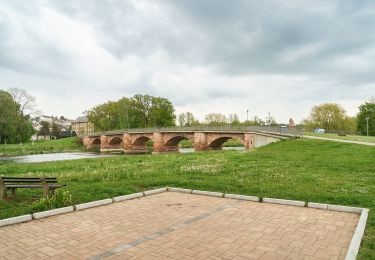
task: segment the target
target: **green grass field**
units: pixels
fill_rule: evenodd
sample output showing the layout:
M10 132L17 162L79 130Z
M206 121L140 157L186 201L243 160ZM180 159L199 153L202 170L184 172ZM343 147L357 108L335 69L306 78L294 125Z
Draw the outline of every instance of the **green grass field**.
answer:
M11 162L3 162L0 166L0 175L39 176L58 176L59 182L68 185L64 190L69 190L74 204L116 196L159 187L171 186L251 195L327 203L371 208L363 242L361 247L359 259L375 259L375 147L318 140L298 139L274 143L251 151L216 151L185 154L170 154L129 156L123 155L113 157L42 163L19 164ZM0 218L6 218L30 212L30 202L41 197L42 190L19 190L16 200L0 201Z
M321 134L310 132L305 132L304 135L309 136L315 136L325 138L329 138L345 140L359 141L364 142L368 142L375 143L375 137L373 136L366 136L354 135L338 136L337 134L325 133Z
M0 144L0 156L12 156L34 154L51 153L62 152L83 151L82 144L79 143L79 139L76 137L69 137L69 138L54 140L40 140L33 143L31 142L25 143L21 145L19 144Z

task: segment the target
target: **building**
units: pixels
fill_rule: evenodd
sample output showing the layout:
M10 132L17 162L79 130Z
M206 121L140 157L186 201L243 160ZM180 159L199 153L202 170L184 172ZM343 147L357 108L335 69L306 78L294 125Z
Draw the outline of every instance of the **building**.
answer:
M94 125L87 120L89 119L85 116L83 117L79 117L75 120L72 123L72 130L75 131L77 135L84 135L94 133Z

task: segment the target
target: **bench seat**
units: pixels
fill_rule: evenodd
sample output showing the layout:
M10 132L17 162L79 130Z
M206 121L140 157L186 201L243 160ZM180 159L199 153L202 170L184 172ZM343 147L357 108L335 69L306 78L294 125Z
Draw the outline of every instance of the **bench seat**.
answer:
M11 191L14 198L16 195L16 190L19 188L29 188L33 189L38 188L43 189L44 196L46 197L49 195L54 193L55 189L65 186L64 184L57 184L57 177L29 177L7 176L0 176L0 199L6 199L8 190L12 190Z

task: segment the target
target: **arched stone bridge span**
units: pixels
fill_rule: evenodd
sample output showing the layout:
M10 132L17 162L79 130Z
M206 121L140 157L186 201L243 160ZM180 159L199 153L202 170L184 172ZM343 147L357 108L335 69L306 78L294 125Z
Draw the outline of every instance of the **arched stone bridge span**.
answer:
M181 140L189 140L193 143L195 151L210 150L218 150L222 148L223 143L230 139L234 139L239 141L244 145L245 149L250 149L261 146L284 139L294 138L299 136L299 131L295 129L282 129L280 128L272 129L268 128L263 131L247 129L211 128L192 129L180 128L161 128L157 129L137 129L125 131L116 131L89 135L83 137L83 144L88 149L96 147L100 147L100 151L123 151L127 153L147 152L147 141L153 141L153 152L161 153L162 152L174 152L179 150L178 144Z

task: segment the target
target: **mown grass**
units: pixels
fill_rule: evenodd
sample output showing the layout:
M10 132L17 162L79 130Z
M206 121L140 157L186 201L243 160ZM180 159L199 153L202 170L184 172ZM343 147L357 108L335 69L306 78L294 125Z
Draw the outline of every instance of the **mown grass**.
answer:
M314 136L326 138L330 138L344 140L350 140L355 141L368 142L375 143L375 136L370 136L352 135L340 136L336 134L326 133L320 133L322 134L310 132L305 132L304 135L309 136Z
M6 162L0 165L0 175L36 176L58 176L59 182L68 185L64 190L69 190L74 204L121 195L157 187L171 186L251 195L318 202L371 208L363 242L361 247L359 259L375 259L375 147L318 140L298 139L274 143L251 151L231 151L199 152L187 154L172 154L124 156L56 162L21 164ZM17 198L13 200L0 202L0 219L23 214L30 211L30 202L41 197L42 191L30 190L19 190Z
M0 156L13 156L35 154L63 152L83 151L84 148L77 137L71 137L62 139L54 140L40 140L33 143L31 142L26 143L22 144L0 144Z

